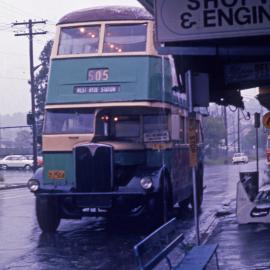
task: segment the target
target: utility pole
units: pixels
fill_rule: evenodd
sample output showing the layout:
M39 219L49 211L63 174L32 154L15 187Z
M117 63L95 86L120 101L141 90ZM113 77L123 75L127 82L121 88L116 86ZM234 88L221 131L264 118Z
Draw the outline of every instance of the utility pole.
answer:
M0 150L1 152L2 144L2 131L0 128ZM1 125L1 115L0 117L0 127Z
M225 162L227 165L228 161L228 128L227 117L227 113L226 106L223 106L223 112L224 120L225 132L226 132L225 136L225 140L226 154L226 158Z
M234 152L236 152L236 133L235 120L235 116L234 114L232 118L233 126L233 133L232 131L233 136L232 134L233 140L233 144Z
M237 145L238 149L237 148L238 152L241 152L240 141L240 108L238 108L237 111L237 128L238 126L237 131L238 135L237 136L237 143L238 141Z
M258 175L259 177L259 157L258 150L259 146L258 139L258 130L260 127L260 113L256 112L254 114L254 125L256 132L256 167Z
M29 47L30 67L30 77L31 91L30 89L31 95L31 110L33 117L32 131L33 133L33 170L35 171L37 168L37 127L36 122L35 103L35 99L34 78L34 72L33 49L33 36L36 35L40 35L48 33L45 31L37 32L33 32L33 26L37 24L45 24L46 22L45 20L37 21L33 21L29 18L28 22L17 22L13 23L13 26L17 26L22 25L26 26L28 28L28 32L26 33L18 33L14 35L17 36L28 36L29 38Z

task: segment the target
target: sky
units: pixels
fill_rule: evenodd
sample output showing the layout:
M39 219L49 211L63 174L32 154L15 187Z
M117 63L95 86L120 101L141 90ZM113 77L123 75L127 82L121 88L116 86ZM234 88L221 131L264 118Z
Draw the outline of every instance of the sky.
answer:
M15 33L23 33L26 29L25 27L11 26L15 22L25 22L30 19L35 20L47 20L46 25L40 24L35 26L35 31L49 31L46 35L34 36L34 66L38 66L39 62L38 57L47 41L54 37L55 29L55 25L60 18L69 12L80 9L97 6L117 5L142 6L135 0L75 0L51 0L47 1L35 0L0 0L0 31L1 35L0 58L0 114L12 114L18 112L26 112L30 111L31 105L30 87L28 83L30 76L29 53L29 39L25 36L14 36Z

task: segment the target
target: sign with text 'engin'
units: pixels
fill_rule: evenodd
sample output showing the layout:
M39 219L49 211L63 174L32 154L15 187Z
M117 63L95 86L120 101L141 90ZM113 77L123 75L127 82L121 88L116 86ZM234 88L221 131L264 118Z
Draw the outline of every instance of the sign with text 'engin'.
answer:
M160 42L179 41L186 41L231 38L238 37L256 36L266 35L270 33L270 0L156 0L156 16L158 39Z

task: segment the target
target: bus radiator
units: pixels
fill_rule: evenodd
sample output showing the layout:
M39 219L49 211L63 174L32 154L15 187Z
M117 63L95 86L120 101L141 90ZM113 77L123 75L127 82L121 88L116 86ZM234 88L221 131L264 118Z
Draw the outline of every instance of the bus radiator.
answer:
M76 184L78 192L106 192L112 191L113 187L113 160L112 147L108 145L98 144L89 144L85 145L80 145L75 148L75 155L76 177Z

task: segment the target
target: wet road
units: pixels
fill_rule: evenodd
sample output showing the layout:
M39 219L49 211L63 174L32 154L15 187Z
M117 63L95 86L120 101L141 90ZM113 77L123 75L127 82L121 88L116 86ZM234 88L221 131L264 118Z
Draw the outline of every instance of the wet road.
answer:
M15 170L0 170L0 177L1 181L0 184L26 184L32 175L33 174L31 170L27 171L23 170L17 170L13 169Z
M58 232L53 235L41 234L35 218L34 196L25 189L14 189L12 190L0 190L0 269L33 269L37 270L64 269L136 269L132 249L133 245L146 236L142 225L133 221L123 220L116 224L108 224L105 219L86 218L80 221L62 221ZM205 170L205 188L204 201L200 215L200 226L202 232L207 232L215 222L217 211L221 215L230 209L230 204L235 198L239 171L250 171L255 169L255 161L245 165L208 166ZM193 219L191 211L184 214L175 209L175 214L179 216L178 228L184 232L187 241L194 241ZM23 182L29 178L29 172L7 172L4 177L6 182L17 180ZM205 233L202 237L208 237ZM262 171L265 166L261 165Z

